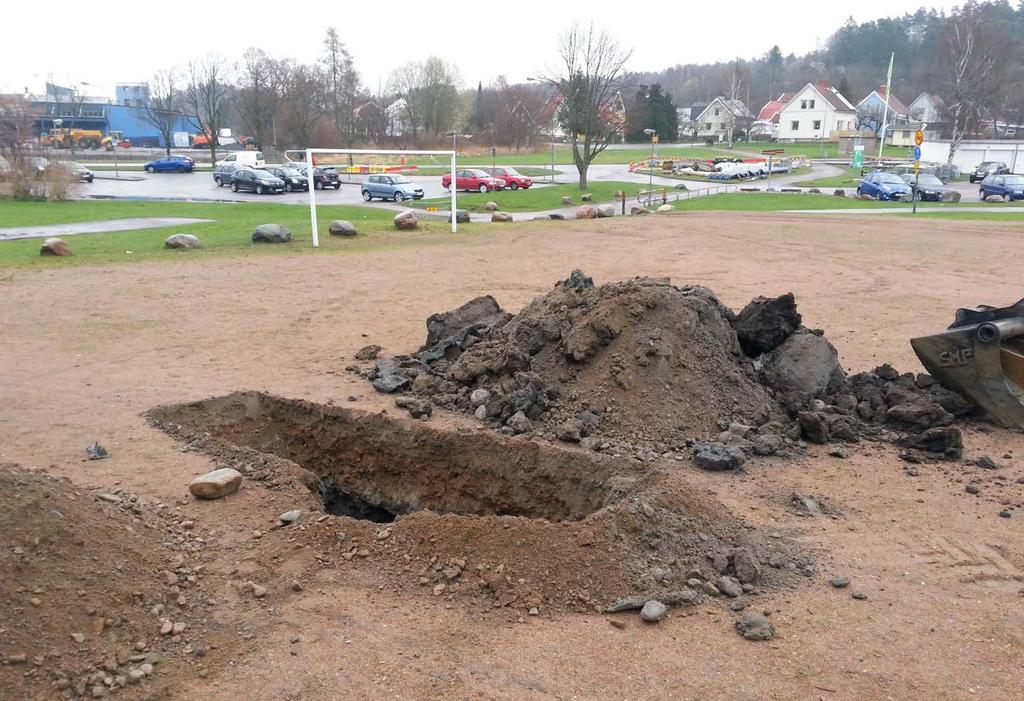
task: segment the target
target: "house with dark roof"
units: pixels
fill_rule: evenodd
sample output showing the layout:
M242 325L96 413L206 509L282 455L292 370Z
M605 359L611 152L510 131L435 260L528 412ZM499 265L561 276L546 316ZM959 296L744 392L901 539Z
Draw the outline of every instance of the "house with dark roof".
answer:
M697 127L697 137L705 139L709 138L719 141L731 141L733 132L738 129L746 131L754 121L755 117L741 100L727 98L719 96L712 100L695 119Z
M857 115L854 106L835 88L824 81L809 83L793 95L778 112L779 127L778 136L779 141L820 140L835 140L856 130Z

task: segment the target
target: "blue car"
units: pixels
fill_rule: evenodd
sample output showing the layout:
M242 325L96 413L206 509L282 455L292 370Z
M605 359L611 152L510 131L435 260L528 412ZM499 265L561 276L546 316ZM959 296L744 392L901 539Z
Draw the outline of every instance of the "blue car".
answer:
M880 200L909 200L912 196L912 188L902 179L898 176L890 173L878 172L873 172L864 177L857 188L857 195L865 195Z
M145 164L144 170L149 173L167 172L190 173L194 170L194 162L191 158L180 156L170 156L162 158L155 159Z
M1007 174L1005 175L989 175L981 181L979 195L981 201L992 195L1001 197L1005 202L1024 199L1024 176L1020 175Z
M364 182L362 186L362 196L365 201L369 202L376 198L399 202L409 199L422 199L424 195L423 189L403 175L385 174L381 175L370 175Z

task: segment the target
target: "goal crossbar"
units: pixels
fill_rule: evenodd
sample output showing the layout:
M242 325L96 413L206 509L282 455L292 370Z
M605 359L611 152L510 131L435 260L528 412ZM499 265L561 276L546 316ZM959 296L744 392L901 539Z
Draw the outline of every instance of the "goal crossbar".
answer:
M455 150L441 151L417 150L392 150L308 148L304 150L307 165L309 169L310 184L308 189L310 210L313 247L319 247L318 222L316 209L315 178L312 168L316 167L313 159L316 154L352 155L418 156L450 156L451 181L449 189L451 202L450 209L451 233L457 233L456 199L456 154Z

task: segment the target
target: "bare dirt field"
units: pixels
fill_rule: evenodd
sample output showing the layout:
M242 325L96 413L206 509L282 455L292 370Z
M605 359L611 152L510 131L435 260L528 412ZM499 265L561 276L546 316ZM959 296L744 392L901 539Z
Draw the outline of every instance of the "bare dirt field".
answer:
M958 306L1010 304L1023 296L1024 225L887 218L723 214L527 224L462 239L431 233L429 245L354 256L265 256L0 274L0 471L15 466L71 479L34 486L18 471L0 480L0 595L0 698L58 698L60 693L123 698L298 699L1024 699L1024 437L975 422L964 430L964 462L926 462L909 468L892 445L862 441L843 460L812 444L799 459L751 459L737 472L701 472L688 461L668 465L691 508L727 509L730 518L784 537L815 557L814 571L750 597L749 611L770 612L776 638L754 643L737 635L728 599L711 599L650 626L633 614L598 614L598 579L617 556L612 543L574 561L561 561L559 537L583 541L578 528L553 524L518 528L504 551L468 517L401 516L391 525L313 517L287 528L276 527L278 513L321 508L307 489L256 471L235 495L206 503L190 498L187 483L220 463L145 421L152 408L250 389L388 415L419 425L357 375L345 371L359 348L376 342L390 355L414 350L424 342L424 318L486 293L514 313L578 267L600 283L646 275L707 286L736 311L756 296L793 291L807 327L825 329L847 371L862 371L888 361L901 371L921 371L908 340L946 328ZM434 546L438 564L480 548L495 566L549 594L567 571L572 588L552 607L528 597L480 599L418 584ZM833 517L803 518L786 508L793 491L826 500ZM472 433L473 418L436 412L426 426ZM148 662L147 675L112 691L102 678ZM102 671L75 690L74 669L88 665ZM112 457L86 461L85 447L98 440ZM986 454L1000 465L995 471L966 464ZM112 661L101 648L139 642ZM833 574L853 578L847 589L828 585Z

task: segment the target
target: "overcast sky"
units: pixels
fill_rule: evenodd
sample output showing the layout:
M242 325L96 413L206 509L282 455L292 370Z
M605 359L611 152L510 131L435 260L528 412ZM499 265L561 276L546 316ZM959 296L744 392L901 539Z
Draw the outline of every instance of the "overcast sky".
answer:
M114 82L145 82L156 71L214 51L234 62L249 46L259 46L275 57L308 61L320 56L323 32L333 24L346 43L367 86L374 92L396 65L435 54L457 64L467 87L503 74L512 82L522 81L552 64L558 34L576 19L607 28L623 46L632 49L631 70L657 70L677 64L757 57L777 43L785 54L802 54L821 44L851 15L859 21L912 12L924 4L946 11L958 3L939 0L888 0L883 3L860 3L747 0L699 3L685 2L645 4L594 0L576 3L524 0L501 3L374 0L308 0L296 2L160 2L109 0L99 4L53 0L42 5L12 0L2 10L5 28L0 44L0 90L41 92L49 76L58 84L85 83L83 93L112 95Z

